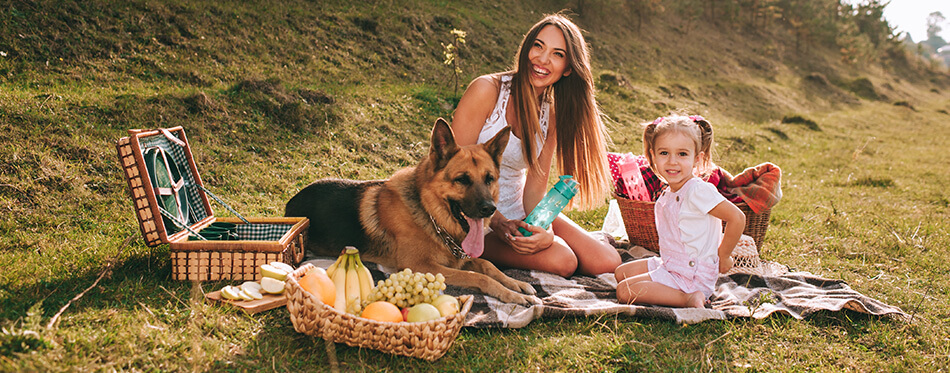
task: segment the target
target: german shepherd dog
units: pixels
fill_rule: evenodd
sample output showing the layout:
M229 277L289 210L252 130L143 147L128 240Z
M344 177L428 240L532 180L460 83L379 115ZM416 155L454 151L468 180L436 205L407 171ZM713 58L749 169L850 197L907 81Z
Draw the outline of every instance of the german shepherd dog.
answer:
M453 132L446 121L439 117L432 131L430 152L417 166L399 170L387 180L360 181L335 179L318 180L303 189L288 201L284 216L307 217L310 221L307 249L309 255L337 256L345 246L358 247L362 258L396 270L409 268L415 272L443 273L447 284L477 289L504 302L527 305L539 303L535 289L528 284L508 277L487 260L479 258L484 249L484 223L493 215L499 191L497 182L501 157L509 139L510 129L506 127L487 143L461 147L456 144Z

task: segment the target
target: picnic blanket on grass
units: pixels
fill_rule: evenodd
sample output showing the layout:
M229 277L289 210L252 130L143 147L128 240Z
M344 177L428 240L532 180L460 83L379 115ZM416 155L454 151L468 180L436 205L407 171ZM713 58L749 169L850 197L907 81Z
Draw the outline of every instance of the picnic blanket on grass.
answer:
M543 272L507 268L504 273L513 278L532 284L544 304L529 307L501 302L496 299L466 288L448 286L444 293L455 295L473 294L474 301L464 326L483 328L520 328L541 317L558 318L569 316L620 315L664 319L679 323L693 324L708 320L720 320L743 317L762 319L774 313L786 314L799 320L821 310L838 311L845 309L868 314L906 320L910 317L900 309L863 295L852 289L842 280L825 279L806 272L792 272L781 276L771 277L744 274L720 275L712 299L712 309L678 308L620 304L615 297L616 280L611 272L596 277L577 275L567 278ZM653 254L643 248L635 246L629 249L618 249L624 262ZM392 270L367 262L363 262L371 271L375 280L385 279ZM325 269L336 258L322 258L308 261Z

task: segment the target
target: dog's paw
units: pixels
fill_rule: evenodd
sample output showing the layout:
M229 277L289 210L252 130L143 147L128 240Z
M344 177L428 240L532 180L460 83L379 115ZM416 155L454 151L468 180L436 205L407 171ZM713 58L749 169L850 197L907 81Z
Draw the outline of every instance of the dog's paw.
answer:
M525 294L532 295L538 294L535 288L531 285L525 282L520 282L519 280L519 291Z
M536 305L541 305L542 303L541 299L536 296L532 295L527 295L519 294L519 300L511 303L516 303L522 306L529 307Z
M532 285L526 282L521 281L512 279L508 279L511 280L504 283L507 288L515 291L521 293L529 295L533 295L537 294L537 292Z
M497 297L500 300L506 303L512 303L527 307L534 305L539 305L543 302L537 296L531 295L527 295L519 293L512 291L508 291L508 292Z
M529 302L529 306L534 305L542 305L542 300L536 296L532 295L525 297L528 301Z

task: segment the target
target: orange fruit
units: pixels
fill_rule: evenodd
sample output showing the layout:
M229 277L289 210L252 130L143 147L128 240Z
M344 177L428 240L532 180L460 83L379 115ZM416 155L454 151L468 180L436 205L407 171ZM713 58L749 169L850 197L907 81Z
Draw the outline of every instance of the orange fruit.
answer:
M300 278L298 282L302 289L314 295L323 302L323 303L332 307L334 305L336 298L336 291L333 283L322 268L313 268Z
M401 310L393 304L385 301L377 301L367 305L361 313L361 317L378 321L389 322L399 322L403 321L403 318Z

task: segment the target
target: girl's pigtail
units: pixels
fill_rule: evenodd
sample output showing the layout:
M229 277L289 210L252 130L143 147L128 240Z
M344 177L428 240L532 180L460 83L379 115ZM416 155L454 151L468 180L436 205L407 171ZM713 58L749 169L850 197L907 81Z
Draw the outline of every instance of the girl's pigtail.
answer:
M705 176L712 172L712 167L711 154L713 142L713 132L711 124L706 120L698 116L694 121L700 129L700 150L705 155L701 161L701 165L700 174Z
M643 142L644 151L643 153L652 169L654 165L653 152L657 124L662 121L662 117L658 118L652 122L644 125Z

